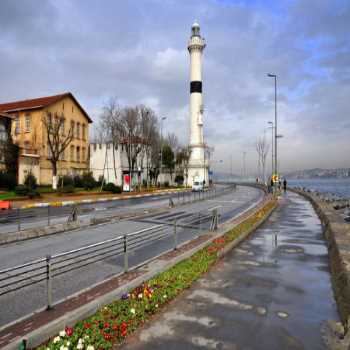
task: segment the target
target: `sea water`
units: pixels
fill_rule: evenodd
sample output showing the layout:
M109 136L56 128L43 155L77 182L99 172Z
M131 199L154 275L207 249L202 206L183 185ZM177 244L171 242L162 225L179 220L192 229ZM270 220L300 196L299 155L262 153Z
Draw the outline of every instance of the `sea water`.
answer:
M293 179L287 180L289 186L294 187L304 187L310 190L318 191L324 193L329 193L346 198L350 199L350 178L324 178L320 179L316 178L317 179Z

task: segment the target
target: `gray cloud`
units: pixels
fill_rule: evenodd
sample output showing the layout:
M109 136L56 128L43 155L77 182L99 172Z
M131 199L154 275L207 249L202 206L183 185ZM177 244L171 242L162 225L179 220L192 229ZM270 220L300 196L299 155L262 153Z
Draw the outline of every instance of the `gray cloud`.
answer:
M159 0L118 2L110 1L48 1L40 3L30 0L20 3L9 0L2 0L0 4L0 73L2 80L0 100L4 101L50 94L69 90L73 92L96 121L103 103L111 96L116 96L122 104L148 103L160 114L167 116L166 130L176 132L182 141L186 143L188 130L188 111L189 59L186 47L191 23L198 18L208 44L204 54L204 71L205 135L209 144L215 146L215 158L226 160L222 166L227 170L231 151L237 173L241 165L243 150L247 151L247 159L251 169L256 168L255 142L274 115L273 80L266 77L267 72L277 73L278 77L278 107L281 132L284 136L281 142L281 166L287 169L312 166L350 166L348 157L349 141L348 103L350 73L348 24L350 20L350 5L345 1L310 0L287 2L279 7L268 6L209 0L205 1Z

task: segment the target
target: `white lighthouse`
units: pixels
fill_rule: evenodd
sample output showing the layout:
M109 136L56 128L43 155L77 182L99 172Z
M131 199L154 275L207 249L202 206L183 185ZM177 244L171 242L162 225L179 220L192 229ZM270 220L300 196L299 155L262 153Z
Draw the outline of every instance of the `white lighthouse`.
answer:
M191 152L188 169L188 183L191 187L193 182L200 181L205 183L206 187L209 183L208 174L208 161L205 157L205 146L203 134L203 110L204 112L202 93L202 54L205 47L206 46L204 38L201 37L199 24L195 22L192 26L191 33L191 37L188 44L188 48L190 55L190 146Z

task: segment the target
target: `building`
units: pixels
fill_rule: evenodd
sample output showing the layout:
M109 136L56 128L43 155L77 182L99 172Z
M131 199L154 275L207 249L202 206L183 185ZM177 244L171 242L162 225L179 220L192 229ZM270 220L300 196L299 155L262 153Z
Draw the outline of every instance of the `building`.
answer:
M129 179L131 174L132 184L132 189L134 189L143 182L147 180L147 162L145 152L140 152L137 157L136 163L132 173L130 173L128 158L128 142L122 142L113 147L113 143L90 143L90 169L95 180L98 181L103 177L106 184L110 182L122 187L124 191L129 191Z
M89 116L72 94L68 92L62 94L51 96L25 100L5 103L0 104L0 112L5 112L13 117L12 126L12 136L15 143L20 147L20 151L18 171L18 182L22 184L27 173L32 172L36 177L39 184L44 185L52 184L52 165L50 161L50 149L48 146L47 133L43 121L48 115L59 116L63 118L62 135L69 132L71 128L73 132L73 138L58 163L58 175L71 174L80 174L89 170L88 152L89 148L89 125L92 121Z
M13 118L11 115L1 112L0 113L0 171L5 169L5 146L11 131L11 123Z
M200 27L198 23L193 23L191 30L191 36L188 45L188 49L190 56L190 143L189 143L191 151L188 169L188 183L191 187L194 181L205 182L205 186L209 184L208 169L208 159L206 159L206 146L204 142L203 129L203 114L202 79L202 55L203 51L206 46L205 40L200 36Z

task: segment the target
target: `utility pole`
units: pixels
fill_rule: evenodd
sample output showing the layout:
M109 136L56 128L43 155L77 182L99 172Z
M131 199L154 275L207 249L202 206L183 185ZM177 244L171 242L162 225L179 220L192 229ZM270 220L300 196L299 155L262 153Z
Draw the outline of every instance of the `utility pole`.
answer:
M275 74L267 74L268 76L274 78L275 97L275 117L274 130L275 138L274 142L275 146L275 162L274 167L275 171L275 175L278 175L277 160L277 129L278 131L277 126L277 75ZM275 189L277 189L277 182L275 185Z
M160 155L161 160L160 169L160 173L162 173L163 161L163 132L162 134L163 128L163 121L167 118L165 117L161 117L161 148Z
M247 177L246 176L246 151L244 151L243 154L243 178Z

